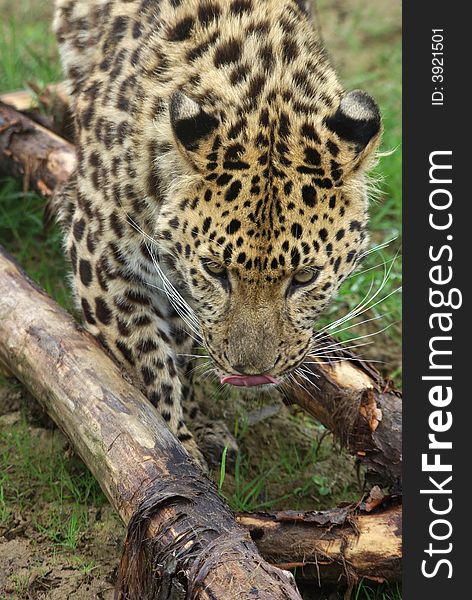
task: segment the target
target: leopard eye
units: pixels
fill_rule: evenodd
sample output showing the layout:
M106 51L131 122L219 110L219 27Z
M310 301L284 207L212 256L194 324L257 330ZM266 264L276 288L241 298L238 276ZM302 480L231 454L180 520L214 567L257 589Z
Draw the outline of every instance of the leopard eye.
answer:
M207 259L203 259L202 262L204 268L207 272L209 274L220 279L227 279L227 270L225 266L211 260Z
M317 278L319 274L319 270L315 268L308 268L300 270L293 275L292 283L296 286L305 286L310 284L314 282Z

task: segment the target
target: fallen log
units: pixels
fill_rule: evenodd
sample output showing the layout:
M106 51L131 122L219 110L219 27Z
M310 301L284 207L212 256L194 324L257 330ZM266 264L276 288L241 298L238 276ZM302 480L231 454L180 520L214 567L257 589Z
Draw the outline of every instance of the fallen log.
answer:
M0 95L0 102L6 104L17 111L22 112L29 112L34 110L37 108L37 104L32 93L27 90L18 90L15 91L4 93Z
M97 479L112 504L129 529L119 574L119 598L130 600L177 598L185 597L206 600L247 599L256 590L260 599L300 599L291 574L270 565L261 557L248 533L239 527L209 480L200 472L176 438L172 435L157 412L139 391L123 378L118 368L87 333L64 311L30 281L15 262L0 249L0 362L19 379L38 400L65 434Z
M301 575L324 583L337 582L343 575L353 580L364 576L400 580L401 511L399 506L366 514L346 508L314 513L280 512L273 515L261 513L238 515L238 523L249 531L250 538L239 528L210 483L194 466L179 443L168 430L156 411L138 390L124 380L119 370L92 338L71 317L24 275L19 266L0 248L0 363L16 376L42 404L92 471L125 524L130 525L122 567L123 588L129 591L172 585L194 590L197 598L247 598L243 595L226 596L228 589L248 590L248 582L265 592L259 598L299 598L284 572L272 569L257 553L251 538L270 562L288 567L303 567ZM155 579L148 579L154 571L148 564L160 565ZM258 565L257 573L250 573Z
M0 102L5 104L19 112L24 114L37 123L69 141L73 142L73 134L74 130L73 117L70 110L70 97L68 93L68 87L66 82L62 82L57 84L51 84L45 87L41 87L30 81L29 86L30 90L19 90L5 93L0 95Z
M304 367L304 377L299 388L289 397L331 431L334 435L366 468L366 478L372 484L388 487L391 493L395 495L401 494L402 468L402 396L390 383L383 380L379 373L367 362L344 350L338 341L337 346L339 350L334 354L331 362L310 357ZM337 343L327 335L321 343L330 346Z
M401 536L402 524L401 506L394 505L374 514L362 513L353 513L349 507L332 509L327 511L302 513L294 511L281 511L273 514L261 513L250 513L237 515L238 523L248 529L263 556L272 563L284 569L297 568L297 579L305 579L320 583L335 583L346 577L356 581L361 577L377 581L382 580L399 581L401 576L402 540Z
M299 387L293 387L287 393L288 400L299 405L329 429L367 469L367 478L373 483L389 487L393 494L398 494L401 490L401 394L384 381L372 366L349 352L340 349L337 356L349 359L342 362L336 362L336 356L331 364L311 357L304 366L306 376ZM75 163L73 146L47 130L38 126L13 109L0 104L0 170L24 178L24 185L33 184L37 190L48 198L46 210L48 221L56 209L51 193L54 187L67 180L73 170ZM318 343L331 346L334 341L327 336Z
M17 90L0 94L0 102L1 102L20 112L30 113L39 107L43 107L48 110L53 110L55 105L60 104L62 109L66 111L69 107L70 99L67 89L67 82L61 82L57 84L51 84L42 89L33 83L30 84L32 90Z
M5 104L0 103L0 172L22 179L24 191L31 187L47 198L51 197L55 189L65 183L75 168L76 160L74 146L59 136Z

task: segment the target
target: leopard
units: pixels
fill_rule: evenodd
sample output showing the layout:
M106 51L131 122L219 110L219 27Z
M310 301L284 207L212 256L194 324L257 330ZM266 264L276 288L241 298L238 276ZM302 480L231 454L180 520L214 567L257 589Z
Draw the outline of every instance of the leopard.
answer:
M383 128L379 106L364 90L344 90L319 35L308 2L290 0L55 0L54 30L69 87L77 157L75 173L55 198L71 269L73 290L86 327L155 407L171 431L201 465L206 464L191 427L201 412L196 396L199 357L205 356L205 372L225 386L251 391L279 389L304 363L316 339L316 325L342 284L356 268L368 244L369 172L376 161Z

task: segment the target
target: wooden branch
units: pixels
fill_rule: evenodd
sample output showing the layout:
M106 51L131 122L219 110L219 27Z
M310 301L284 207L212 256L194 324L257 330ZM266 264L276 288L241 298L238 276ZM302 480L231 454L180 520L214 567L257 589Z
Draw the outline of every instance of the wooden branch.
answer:
M33 94L27 90L19 90L15 91L9 92L0 95L0 102L6 104L17 111L22 112L28 112L32 111L37 108L37 103L34 98Z
M43 106L49 110L53 110L55 105L60 105L62 110L69 110L70 98L67 89L67 82L61 82L57 84L51 84L42 89L31 83L31 90L20 90L4 93L0 95L0 102L8 105L17 111L25 113L30 113L36 110L39 106Z
M23 188L27 191L31 186L48 199L55 189L66 182L75 168L76 159L74 146L62 138L13 109L0 102L0 171L19 178L23 180Z
M402 541L401 537L402 521L401 507L397 505L375 513L354 513L348 508L340 508L313 513L301 513L294 511L285 511L272 514L256 513L238 515L237 519L240 524L249 530L260 551L266 559L282 568L297 568L297 577L324 583L335 583L345 577L357 580L362 577L378 580L401 581Z
M205 600L246 599L257 589L259 598L267 600L300 599L291 574L270 565L263 560L248 533L239 527L208 479L201 473L146 398L123 378L118 368L89 335L64 311L30 281L15 262L0 249L0 360L40 402L68 438L95 476L123 521L128 524L128 534L120 571L120 599L136 600L192 597Z
M297 388L293 387L287 395L289 401L297 403L324 425L366 466L368 479L374 483L388 486L394 494L401 492L401 394L384 381L373 367L346 351L340 351L338 355L350 360L323 364L311 356L304 369L311 371ZM0 168L36 184L36 188L48 197L55 186L67 180L74 167L75 161L73 146L10 108L0 105ZM46 209L48 216L56 210L53 198L49 197ZM335 342L327 336L318 342L330 344Z
M40 125L52 131L58 135L72 142L74 130L73 116L70 109L71 100L68 91L68 86L66 82L62 82L57 84L51 84L45 87L41 87L30 81L29 86L30 90L21 90L5 93L0 95L0 102L5 104L28 117Z
M392 494L401 494L402 460L402 395L384 380L370 364L341 349L336 355L348 360L340 361L335 357L331 364L319 361L313 356L304 366L306 379L300 380L301 386L291 392L288 396L290 400L297 403L332 432L367 469L367 478L371 483L389 487ZM337 343L327 335L325 340L327 344Z

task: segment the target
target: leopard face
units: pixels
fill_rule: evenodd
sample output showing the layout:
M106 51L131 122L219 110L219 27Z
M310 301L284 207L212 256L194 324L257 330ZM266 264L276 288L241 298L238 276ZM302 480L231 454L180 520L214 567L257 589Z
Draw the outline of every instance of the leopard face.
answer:
M289 373L303 361L311 346L317 317L323 312L343 281L354 269L367 241L367 196L365 170L370 163L379 138L380 120L377 107L369 95L356 91L342 96L334 110L320 115L295 115L281 100L284 94L275 88L264 106L245 117L242 129L237 115L224 121L179 90L169 100L168 118L174 139L166 159L173 164L173 182L169 181L168 198L158 216L155 233L159 241L160 256L179 292L195 313L208 352L221 376L231 374L254 375L267 374L278 379ZM238 137L233 136L235 127L241 128Z

